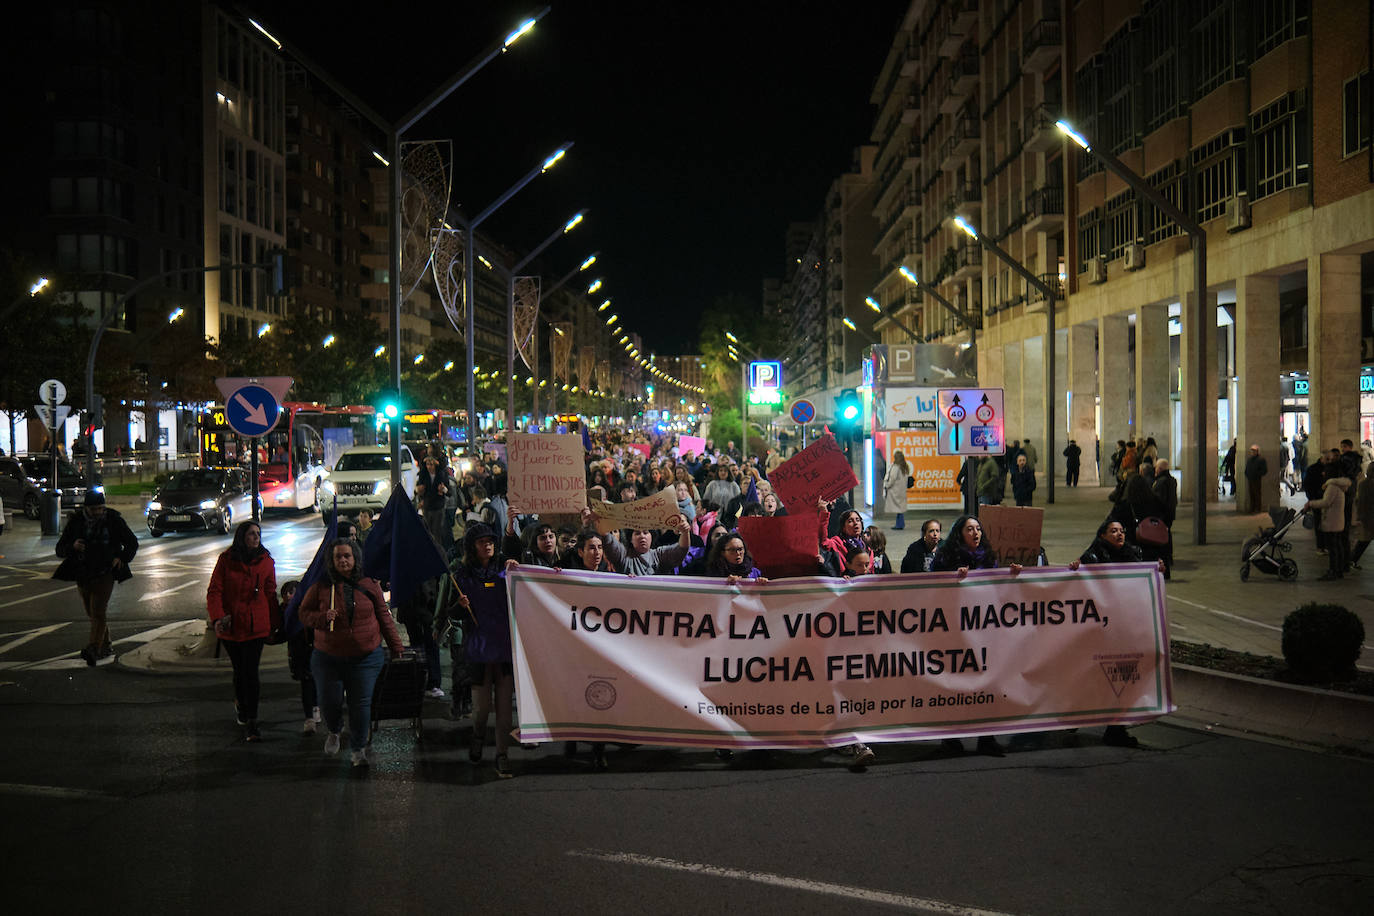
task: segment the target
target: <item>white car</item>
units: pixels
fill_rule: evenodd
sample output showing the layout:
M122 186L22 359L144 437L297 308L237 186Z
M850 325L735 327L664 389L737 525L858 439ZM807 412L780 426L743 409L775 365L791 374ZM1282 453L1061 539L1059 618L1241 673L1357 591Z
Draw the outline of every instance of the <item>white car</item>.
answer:
M336 496L338 509L343 514L354 515L363 508L371 509L376 515L391 496L391 450L385 446L357 446L348 449L340 454L334 466L320 482L318 503L326 513L334 506ZM401 445L401 484L407 496L413 499L418 472L417 466L409 447Z

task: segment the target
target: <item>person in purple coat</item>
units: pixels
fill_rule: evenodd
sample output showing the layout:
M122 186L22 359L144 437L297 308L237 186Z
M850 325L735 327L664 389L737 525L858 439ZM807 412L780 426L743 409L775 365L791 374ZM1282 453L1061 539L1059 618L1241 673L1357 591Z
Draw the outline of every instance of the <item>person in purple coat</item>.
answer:
M464 641L473 701L473 727L468 758L474 763L481 762L486 738L486 726L494 694L496 710L496 772L502 779L512 776L508 755L513 716L514 683L511 639L506 586L506 568L497 552L496 532L489 525L478 523L469 527L464 537L464 558L453 574L457 587L457 605L476 623Z

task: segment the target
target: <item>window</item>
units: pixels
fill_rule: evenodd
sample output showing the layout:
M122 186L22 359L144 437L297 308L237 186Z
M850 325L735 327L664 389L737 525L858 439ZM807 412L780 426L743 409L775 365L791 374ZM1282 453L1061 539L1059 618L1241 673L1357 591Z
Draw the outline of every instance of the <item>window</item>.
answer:
M1308 183L1310 171L1310 140L1304 91L1297 91L1280 98L1251 116L1251 146L1254 155L1255 199L1260 199L1287 188Z
M1346 82L1343 93L1343 155L1349 156L1369 146L1371 142L1371 101L1371 72L1367 71L1362 74Z
M1102 234L1101 221L1102 215L1099 207L1078 216L1078 236L1079 272L1085 272L1088 264L1102 253Z
M1221 0L1200 15L1198 22L1194 25L1192 39L1193 65L1195 72L1196 98L1199 98L1238 75L1235 49L1232 0Z
M1309 0L1254 0L1251 27L1255 37L1257 58L1287 41L1308 33L1309 19Z
M1142 57L1146 62L1143 69L1143 94L1145 130L1148 134L1181 113L1178 85L1178 49L1177 20L1171 5L1163 0L1147 3L1142 13Z
M1223 132L1190 152L1195 176L1195 195L1198 223L1224 215L1227 202L1239 189L1245 175L1245 130L1238 128Z
M1110 260L1125 256L1125 246L1137 239L1137 215L1138 209L1133 191L1126 191L1106 201L1106 217L1104 221L1106 231L1105 248Z
M1102 64L1100 54L1075 73L1075 99L1074 124L1087 137L1096 138L1099 131L1100 96L1102 81ZM1101 170L1101 166L1095 157L1085 154L1077 156L1079 181Z
M1180 160L1172 163L1146 177L1147 182L1153 187L1168 201L1184 213L1188 213L1187 193L1187 182L1184 173L1184 163ZM1144 236L1148 244L1153 244L1172 236L1182 234L1184 230L1155 206L1149 205L1144 207Z
M1133 21L1120 29L1107 41L1102 58L1101 77L1101 91L1103 96L1101 132L1098 142L1118 154L1141 143L1135 116L1135 81L1138 70L1135 61L1139 33L1137 23Z

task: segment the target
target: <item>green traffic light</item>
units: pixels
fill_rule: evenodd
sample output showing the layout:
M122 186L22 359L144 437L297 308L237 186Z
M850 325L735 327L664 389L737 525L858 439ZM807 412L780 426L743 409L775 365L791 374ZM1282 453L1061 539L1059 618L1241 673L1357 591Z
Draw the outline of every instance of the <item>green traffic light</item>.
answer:
M395 419L399 413L398 406L394 403L386 403L383 408L383 412L388 419Z
M850 404L843 409L843 418L846 420L853 420L858 416L859 410L856 405Z

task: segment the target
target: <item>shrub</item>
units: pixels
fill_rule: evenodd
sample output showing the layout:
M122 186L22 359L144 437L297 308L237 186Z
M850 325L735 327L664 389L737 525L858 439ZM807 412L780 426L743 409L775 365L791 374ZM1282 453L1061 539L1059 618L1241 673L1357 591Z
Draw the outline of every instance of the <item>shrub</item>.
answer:
M1294 675L1309 683L1347 680L1355 676L1355 663L1361 653L1361 646L1364 639L1364 627L1358 616L1343 606L1331 604L1310 603L1297 608L1285 618L1282 631L1282 653Z

